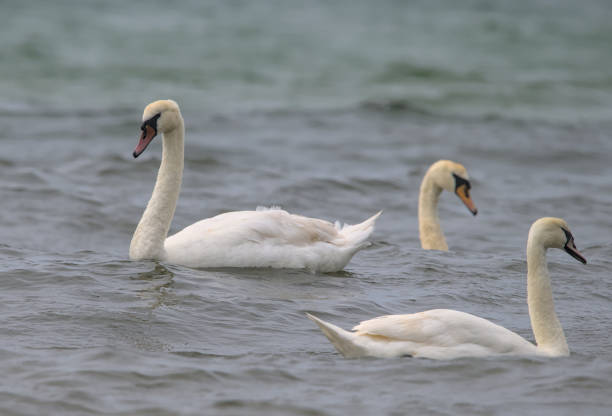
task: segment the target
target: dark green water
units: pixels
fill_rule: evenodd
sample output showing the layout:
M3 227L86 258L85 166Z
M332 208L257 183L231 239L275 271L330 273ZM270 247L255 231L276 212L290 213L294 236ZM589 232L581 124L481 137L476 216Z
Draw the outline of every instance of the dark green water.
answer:
M284 415L407 414L432 415L608 415L612 385L612 284L610 280L612 196L612 53L612 8L607 1L439 1L415 2L133 2L106 1L0 2L0 365L0 413L8 415L70 414L177 415ZM171 265L126 260L131 235L150 195L160 158L159 141L135 162L132 158L143 106L157 98L173 98L180 103L187 127L185 177L172 231L221 212L274 204L307 216L355 223L383 208L370 248L357 254L342 273L319 275L287 270L195 270ZM482 316L532 339L525 296L525 243L530 223L541 216L561 216L571 225L578 247L590 262L584 267L559 250L548 253L556 306L573 355L557 360L514 358L438 362L427 360L343 360L303 312L312 312L343 327L383 314L449 307ZM418 186L430 162L446 157L464 163L473 179L473 197L480 213L473 219L453 195L442 196L440 214L451 252L426 252L419 248L416 219Z

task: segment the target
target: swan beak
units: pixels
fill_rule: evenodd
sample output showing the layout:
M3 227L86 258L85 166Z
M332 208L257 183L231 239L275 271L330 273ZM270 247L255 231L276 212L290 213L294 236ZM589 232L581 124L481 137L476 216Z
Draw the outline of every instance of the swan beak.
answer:
M474 215L476 215L478 211L474 203L469 195L468 188L467 184L463 184L456 188L455 192L457 195L466 206L470 212Z
M569 239L564 247L565 251L570 255L576 259L584 264L588 263L587 262L586 258L579 252L574 242L573 237Z
M133 153L134 158L137 158L140 154L144 152L144 151L153 139L157 134L157 130L149 125L145 124L142 131L139 141Z

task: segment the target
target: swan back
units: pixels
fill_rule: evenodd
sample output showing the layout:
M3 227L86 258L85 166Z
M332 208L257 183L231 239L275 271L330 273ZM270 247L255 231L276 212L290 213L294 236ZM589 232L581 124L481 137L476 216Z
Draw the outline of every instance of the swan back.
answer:
M358 250L368 245L367 239L373 231L375 222L380 213L361 223L342 227L323 220L295 215L279 209L229 212L200 221L167 238L165 244L165 260L175 264L180 264L192 267L262 267L285 268L304 268L315 271L330 272L341 270Z

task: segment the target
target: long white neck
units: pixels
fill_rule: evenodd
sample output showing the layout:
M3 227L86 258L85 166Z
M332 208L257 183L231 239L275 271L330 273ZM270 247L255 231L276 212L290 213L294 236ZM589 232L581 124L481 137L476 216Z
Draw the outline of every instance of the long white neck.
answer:
M420 239L422 248L447 251L448 247L440 225L437 208L439 197L442 191L441 187L436 185L429 170L423 179L420 189L418 213Z
M163 139L163 148L161 164L159 169L155 186L150 200L135 231L131 242L129 254L131 260L154 259L162 259L164 255L164 244L173 217L181 186L184 161L184 127L181 119L180 125L175 129L162 135Z
M532 327L538 349L540 349L551 355L561 356L569 354L569 350L562 327L555 312L550 279L547 266L546 257L546 248L540 243L529 238L527 246L527 257L528 269L527 288L529 313Z

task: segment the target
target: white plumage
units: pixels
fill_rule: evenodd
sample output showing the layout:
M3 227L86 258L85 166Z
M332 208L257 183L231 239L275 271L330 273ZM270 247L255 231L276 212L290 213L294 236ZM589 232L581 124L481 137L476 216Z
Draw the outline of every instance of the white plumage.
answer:
M192 267L247 267L306 268L314 271L329 272L341 270L358 250L366 246L380 212L360 224L342 227L323 220L294 215L280 209L259 209L255 211L228 212L197 222L167 238L180 190L184 160L184 123L177 104L169 99L150 103L144 110L141 139L134 152L135 158L143 152L159 130L163 133L163 155L153 194L134 233L130 247L131 260L155 259Z
M230 212L200 221L167 238L164 245L165 255L163 259L169 262L194 267L248 267L303 268L324 272L341 270L356 252L367 245L367 239L373 229L374 223L379 214L357 225L340 227L327 221L295 215L279 209Z
M412 314L383 316L362 322L351 332L307 314L320 328L338 351L348 358L367 356L382 357L414 356L436 359L449 359L468 356L477 357L496 355L525 355L566 356L569 352L563 330L555 312L545 255L547 248L562 248L579 261L586 263L586 259L577 250L567 224L559 218L543 218L535 221L530 230L527 247L528 269L528 304L532 327L536 341L535 345L513 332L487 320L467 313L445 309L438 309Z
M316 322L337 349L347 358L370 356L385 358L404 356L424 357L434 359L449 359L467 356L485 356L495 354L537 354L537 348L517 334L487 320L464 312L446 309L436 309L413 314L383 316L362 322L354 327L352 332L346 331L310 315L309 318Z

